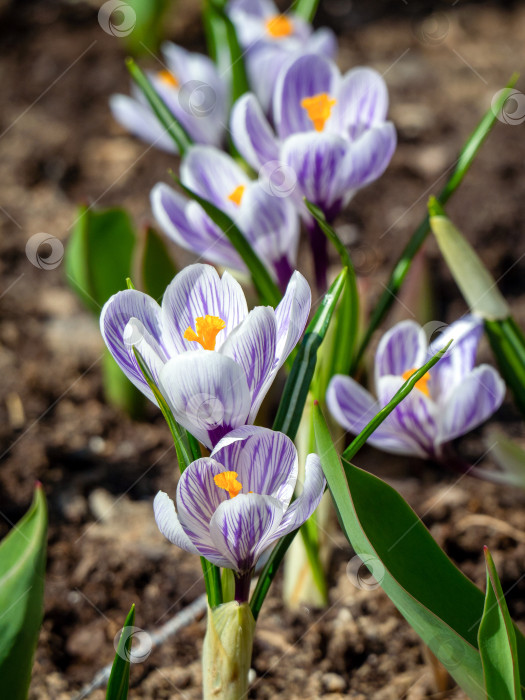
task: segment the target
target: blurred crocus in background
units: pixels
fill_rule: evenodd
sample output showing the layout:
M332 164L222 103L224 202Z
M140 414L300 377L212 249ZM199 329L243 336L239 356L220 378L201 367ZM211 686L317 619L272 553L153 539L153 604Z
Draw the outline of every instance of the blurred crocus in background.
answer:
M248 600L250 580L258 560L278 539L299 527L314 511L319 503L325 487L325 480L318 455L311 454L306 457L305 477L301 495L291 503L298 477L298 462L297 451L292 441L282 433L254 426L245 426L231 432L219 442L209 457L192 462L182 474L177 487L176 510L173 501L163 492L158 493L154 502L155 517L159 528L166 538L186 551L200 554L218 566L233 569L236 579L235 598L241 602Z
M376 71L364 67L354 68L342 77L335 63L319 55L307 54L296 59L280 72L275 89L273 107L274 132L254 95L249 93L241 97L234 105L231 118L232 137L238 150L252 167L272 179L272 168L280 178L283 171L295 180L295 188L285 187L303 215L310 230L319 282L324 277L327 261L326 240L305 210L300 197L305 197L321 208L328 220L332 221L358 190L377 179L388 166L396 146L396 132L392 123L386 120L388 97L385 82Z
M214 63L209 57L202 54L190 52L170 42L165 42L162 46L165 67L155 73L148 74L153 85L176 119L196 143L208 144L220 147L223 143L226 131L228 115L228 98L226 85L220 76ZM143 94L136 86L132 86L132 97L118 93L110 98L110 105L114 118L131 133L144 141L169 152L177 152L176 146L157 118Z
M311 24L306 21L292 11L282 14L272 0L231 0L227 6L227 11L236 29L237 35L245 53L246 66L251 87L266 113L270 115L273 99L273 92L278 75L287 61L307 52L335 58L337 51L337 42L334 33L326 27L314 31Z
M350 377L337 375L332 379L327 392L327 403L330 411L339 424L354 435L360 432L379 410L383 408L406 380L436 352L453 339L453 344L444 356L416 385L414 389L394 410L368 440L371 445L387 452L439 460L445 456L444 451L447 443L477 427L489 418L502 404L505 394L505 384L496 370L485 363L475 367L476 352L483 329L483 321L471 315L452 324L429 346L424 329L413 321L402 321L389 330L380 341L375 357L375 387L377 399Z
M216 270L209 265L195 264L187 267L178 274L166 289L161 306L151 297L139 291L130 289L117 293L103 307L100 320L101 332L110 352L128 378L150 399L155 399L137 363L133 348L139 351L178 422L211 449L227 433L233 429L254 421L258 410L278 371L301 337L310 312L311 296L309 285L299 271L293 274L283 298L275 310L271 307L256 307L249 314L243 290L238 282L226 271L220 279Z
M289 198L275 196L266 189L262 181L250 179L241 167L230 156L212 147L193 146L181 163L180 176L183 184L224 211L238 226L284 292L296 264L299 235L299 219L296 209ZM246 270L244 263L225 234L210 218L198 203L189 200L165 184L159 182L151 192L151 202L154 215L160 227L174 242L211 262L242 271Z

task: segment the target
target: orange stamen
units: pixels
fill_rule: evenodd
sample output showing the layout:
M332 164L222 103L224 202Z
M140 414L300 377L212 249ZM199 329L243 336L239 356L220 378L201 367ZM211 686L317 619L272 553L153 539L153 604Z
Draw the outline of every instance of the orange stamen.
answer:
M316 131L322 131L328 118L330 117L332 107L336 104L337 100L332 98L326 93L320 93L320 94L302 99L300 104L307 112L309 117L313 124Z
M171 71L166 69L159 71L157 75L160 80L165 84L170 87L177 88L179 85L179 81Z
M233 471L225 471L214 476L214 483L220 488L226 490L231 498L233 498L239 494L242 489L242 484L237 479L238 473Z
M204 317L197 317L195 322L196 332L189 325L184 334L184 339L191 341L198 342L206 350L214 350L216 343L216 337L219 332L226 327L226 323L221 318L214 316L207 315Z
M430 398L430 392L428 386L428 384L431 378L429 372L427 372L415 383L415 388L419 390L428 397ZM402 377L406 382L418 369L412 369L403 373Z
M245 189L246 189L245 185L238 185L232 192L228 197L228 199L238 206L240 206Z
M279 14L268 19L266 23L266 30L269 35L275 38L282 38L291 35L293 32L293 24L285 15Z

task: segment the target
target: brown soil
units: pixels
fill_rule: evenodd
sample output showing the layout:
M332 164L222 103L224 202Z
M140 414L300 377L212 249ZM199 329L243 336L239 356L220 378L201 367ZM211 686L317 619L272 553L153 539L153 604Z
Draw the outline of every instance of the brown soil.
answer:
M28 508L35 479L43 481L50 509L49 558L44 624L36 656L31 700L69 698L114 656L113 641L132 602L138 603L136 625L149 630L159 626L204 591L197 560L164 542L153 523L150 501L159 488L174 491L177 470L168 430L152 406L143 420L135 423L103 402L100 367L102 345L96 323L69 291L62 266L45 272L31 265L24 252L28 237L43 230L66 242L80 202L127 206L141 226L150 219L148 191L173 165L173 159L129 138L112 120L106 104L110 94L128 89L122 44L99 28L95 3L43 2L0 2L2 113L0 117L1 236L0 421L0 536ZM355 3L355 15L335 16L344 3L325 2L323 18L342 28L340 66L370 64L385 74L400 144L390 168L378 182L357 196L341 222L357 264L369 306L381 291L389 268L424 213L427 196L439 190L461 144L512 73L524 60L525 8L500 4L436 3L434 40L406 3L388 3L389 16L380 16L381 3ZM267 601L255 636L253 698L374 698L381 700L433 697L465 698L458 688L438 696L420 641L380 590L356 590L345 573L352 552L342 536L337 534L330 569L330 608L287 611L280 600L280 580ZM389 480L402 492L453 560L480 586L484 586L483 543L492 549L514 619L525 622L525 517L521 492L445 473L426 463L392 458L366 448L355 462ZM518 189L523 172L522 126L497 125L448 211L474 243L509 298L518 321L525 325L523 250L525 202ZM132 668L131 698L199 698L199 656L205 624L193 623ZM464 311L464 304L430 240L424 260L401 302L421 318L421 280L428 281L432 290L425 318L450 322ZM197 3L179 0L169 36L186 46L203 48ZM507 433L520 436L520 420L509 401L497 415ZM485 452L482 430L462 442L463 452L474 461ZM389 323L407 313L399 304Z

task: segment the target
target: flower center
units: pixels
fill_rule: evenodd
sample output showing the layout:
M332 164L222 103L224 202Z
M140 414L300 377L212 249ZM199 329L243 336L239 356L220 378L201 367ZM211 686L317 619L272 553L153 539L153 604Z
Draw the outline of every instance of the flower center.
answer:
M285 15L279 14L269 18L266 23L266 30L269 35L275 38L282 38L291 35L293 32L293 24Z
M206 350L215 350L216 336L221 330L225 328L226 324L222 319L216 316L207 315L203 317L197 317L195 323L196 332L189 325L184 334L184 339L191 341L198 342Z
M217 486L218 487L227 491L230 497L233 498L239 494L242 489L242 484L237 479L238 473L233 471L224 471L214 476L214 481Z
M228 199L238 206L240 206L244 192L246 188L245 185L239 185L234 189L228 197Z
M429 372L426 372L416 383L414 387L430 398L430 392L428 386L428 384L431 378ZM406 381L418 370L414 368L403 373L402 377Z
M179 87L179 81L171 71L165 69L157 72L157 77L165 84L170 87L175 88Z
M336 104L337 100L331 97L326 93L322 93L310 97L302 98L300 105L307 111L308 116L312 122L316 131L322 131L325 125L326 120L330 117L332 107Z

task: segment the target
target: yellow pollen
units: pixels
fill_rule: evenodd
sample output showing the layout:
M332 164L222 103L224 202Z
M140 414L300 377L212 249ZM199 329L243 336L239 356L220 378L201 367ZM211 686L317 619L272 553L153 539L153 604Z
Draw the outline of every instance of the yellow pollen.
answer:
M431 378L429 372L427 372L415 383L415 388L419 390L424 394L430 398L430 394L428 384ZM402 377L406 382L418 369L412 369L403 373Z
M240 206L245 189L245 185L238 185L227 198L238 206Z
M242 489L242 484L237 479L238 473L233 471L225 471L214 476L214 483L220 488L226 490L231 498L233 498L239 494Z
M331 97L326 93L320 93L320 94L302 99L300 104L307 112L308 116L312 122L316 131L322 131L328 118L330 117L332 107L336 104L337 100Z
M268 19L266 23L266 30L269 35L275 38L282 38L291 35L293 32L293 24L285 15L279 14Z
M176 88L179 86L179 82L173 73L166 69L159 71L157 75L160 80L165 84L170 87Z
M221 330L225 328L226 324L221 318L214 316L207 315L204 317L197 317L195 323L196 333L189 325L184 334L184 339L191 341L198 342L206 350L215 350L216 336Z

